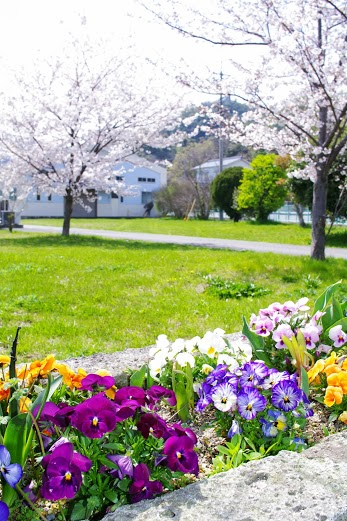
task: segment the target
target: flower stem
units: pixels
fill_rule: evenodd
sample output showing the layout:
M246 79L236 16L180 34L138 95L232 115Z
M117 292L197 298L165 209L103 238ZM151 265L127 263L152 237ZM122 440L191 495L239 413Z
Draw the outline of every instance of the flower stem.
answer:
M40 518L43 521L47 521L47 519L34 504L29 498L22 490L17 483L16 487L15 487L17 492L22 496L24 500L30 507Z

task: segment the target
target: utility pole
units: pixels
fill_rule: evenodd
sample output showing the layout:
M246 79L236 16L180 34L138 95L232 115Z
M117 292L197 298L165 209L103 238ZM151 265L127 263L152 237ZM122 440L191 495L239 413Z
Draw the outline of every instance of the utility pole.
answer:
M221 121L220 119L219 126L219 172L220 174L223 170L223 149L222 128ZM221 69L220 73L221 87L219 104L220 116L222 115L223 101L222 85L223 73ZM222 208L219 211L219 219L222 220L224 219L223 212Z

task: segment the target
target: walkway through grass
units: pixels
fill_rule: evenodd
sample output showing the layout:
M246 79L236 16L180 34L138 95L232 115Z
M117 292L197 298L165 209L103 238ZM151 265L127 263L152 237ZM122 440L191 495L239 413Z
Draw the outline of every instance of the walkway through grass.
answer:
M207 330L220 327L229 332L240 330L242 314L249 318L250 313L275 301L282 301L311 295L345 276L347 263L340 259L329 259L323 263L308 258L246 252L236 252L121 241L86 237L69 237L20 233L11 234L4 230L0 232L1 259L0 344L7 347L18 325L22 326L19 348L19 358L23 361L23 353L28 358L55 353L58 358L86 355L96 352L110 352L130 347L141 347L154 343L158 334L167 333L170 339L203 335ZM252 299L222 300L206 291L206 274L236 281L253 282L258 286L269 289L272 293ZM341 288L347 294L347 286ZM321 279L321 286L315 290Z
M141 232L158 234L179 235L229 239L304 245L309 245L311 241L311 227L301 228L296 224L285 224L279 223L259 224L252 222L241 222L235 223L229 220L219 221L204 221L192 220L186 221L168 218L130 219L102 219L72 219L71 226L79 228L112 230L116 231ZM327 241L327 246L347 247L347 231L345 227L335 227ZM23 219L22 224L48 225L62 227L62 219Z

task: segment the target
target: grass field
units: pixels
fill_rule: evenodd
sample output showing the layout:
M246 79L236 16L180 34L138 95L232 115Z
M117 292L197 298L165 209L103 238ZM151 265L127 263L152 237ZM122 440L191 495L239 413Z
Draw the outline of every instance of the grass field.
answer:
M19 347L19 357L21 361L53 353L59 358L140 347L153 344L158 334L165 333L172 339L202 335L208 330L220 327L229 332L240 331L242 314L249 318L250 314L274 301L294 300L306 295L313 300L327 285L345 277L347 262L341 259L329 259L322 263L305 257L200 249L196 247L188 247L120 241L89 237L62 237L58 235L14 233L2 230L0 234L0 273L1 277L0 322L0 336L1 352L8 348L18 326L22 326ZM236 281L252 282L261 287L271 292L261 297L223 300L208 292L205 276L209 274ZM341 291L347 294L347 286L343 285Z
M219 221L204 221L192 220L186 221L168 218L154 218L146 219L141 218L137 219L72 219L71 226L82 228L135 232L158 233L172 235L179 235L233 239L304 245L309 245L311 241L311 227L301 228L296 224L271 223L267 224L258 224L254 222L241 222L235 223L229 220ZM347 231L345 227L335 227L327 239L327 246L347 247ZM62 228L63 219L23 219L22 224L51 225Z

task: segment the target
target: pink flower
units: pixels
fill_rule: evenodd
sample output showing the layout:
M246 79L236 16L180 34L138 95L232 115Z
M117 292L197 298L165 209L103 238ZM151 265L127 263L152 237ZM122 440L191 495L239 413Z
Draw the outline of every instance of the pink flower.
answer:
M319 330L316 326L308 325L304 327L306 328L302 328L301 331L303 333L305 340L307 349L311 349L315 348L315 343L319 341Z
M294 334L292 330L288 324L282 324L278 326L278 327L273 333L272 339L276 342L276 348L278 349L282 349L286 347L284 342L283 340L283 336L287 337L290 340Z
M273 330L274 326L271 320L267 319L262 319L264 320L258 320L255 324L255 333L261 336L269 336L271 331Z
M329 332L329 338L334 341L334 347L340 347L346 343L347 339L347 334L342 331L342 327L341 325L337 325L337 326L331 328Z

